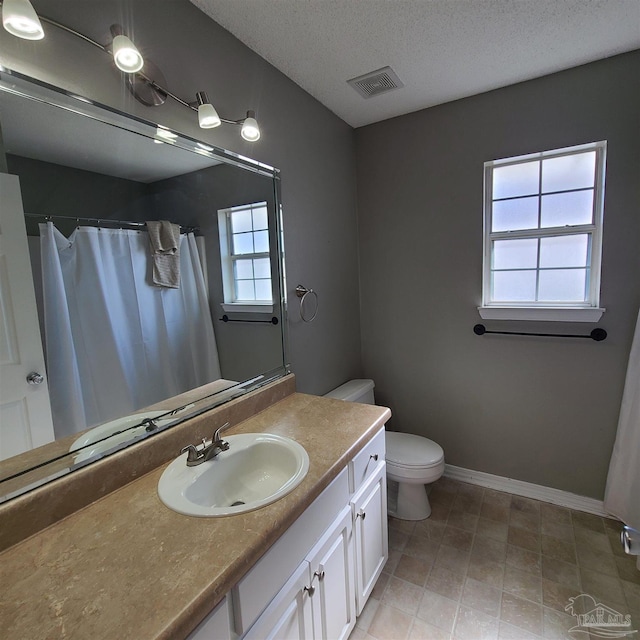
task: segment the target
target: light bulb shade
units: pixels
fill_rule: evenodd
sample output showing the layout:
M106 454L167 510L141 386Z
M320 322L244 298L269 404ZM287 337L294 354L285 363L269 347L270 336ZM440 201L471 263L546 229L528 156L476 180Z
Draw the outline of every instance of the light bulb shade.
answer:
M124 72L129 73L134 73L140 71L144 65L144 61L142 56L131 40L126 36L121 34L114 37L112 46L112 50L115 63L118 68Z
M257 141L260 137L260 131L253 111L247 112L247 117L244 121L242 125L241 131L241 135L244 139L248 141L253 142Z
M220 117L214 107L209 103L207 103L198 105L198 116L199 126L205 129L214 128L220 125L221 123Z
M39 40L44 38L44 31L37 15L29 0L4 0L2 7L2 17L4 29L13 35L23 39L32 40Z

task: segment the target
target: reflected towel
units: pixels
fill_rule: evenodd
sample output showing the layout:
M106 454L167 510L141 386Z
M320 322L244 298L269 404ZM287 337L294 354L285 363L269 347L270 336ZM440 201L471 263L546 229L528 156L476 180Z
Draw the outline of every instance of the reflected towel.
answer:
M152 269L152 279L153 285L172 288L179 288L180 282L180 258L179 254L180 232L180 226L165 220L159 221L147 221L146 224L149 235L153 262Z

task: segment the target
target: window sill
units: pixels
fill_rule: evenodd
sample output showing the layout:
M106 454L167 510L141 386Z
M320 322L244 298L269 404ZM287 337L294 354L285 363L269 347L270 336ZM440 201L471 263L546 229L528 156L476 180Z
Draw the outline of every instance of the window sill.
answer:
M273 314L273 303L268 303L264 304L258 303L221 303L221 306L224 312L229 313L248 313Z
M482 319L489 320L507 320L540 321L567 322L581 322L594 323L598 322L605 311L605 308L573 308L551 307L540 308L528 307L503 307L492 306L488 307L478 307L478 311Z

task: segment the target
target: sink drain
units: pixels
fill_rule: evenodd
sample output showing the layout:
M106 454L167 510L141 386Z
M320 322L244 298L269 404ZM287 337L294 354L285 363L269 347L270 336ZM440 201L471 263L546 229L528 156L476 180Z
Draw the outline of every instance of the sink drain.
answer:
M245 502L238 500L239 501L234 502L230 505L231 507L243 505L245 504Z

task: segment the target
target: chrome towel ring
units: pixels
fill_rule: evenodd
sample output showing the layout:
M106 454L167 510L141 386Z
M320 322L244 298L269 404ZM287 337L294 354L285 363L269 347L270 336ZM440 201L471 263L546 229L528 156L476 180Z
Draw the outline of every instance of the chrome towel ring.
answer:
M300 316L303 322L309 323L313 321L317 315L319 306L317 293L313 289L309 289L299 284L297 286L295 291L298 298L300 298ZM315 310L311 317L306 317L304 313L304 304L305 300L309 294L313 294L315 298Z

